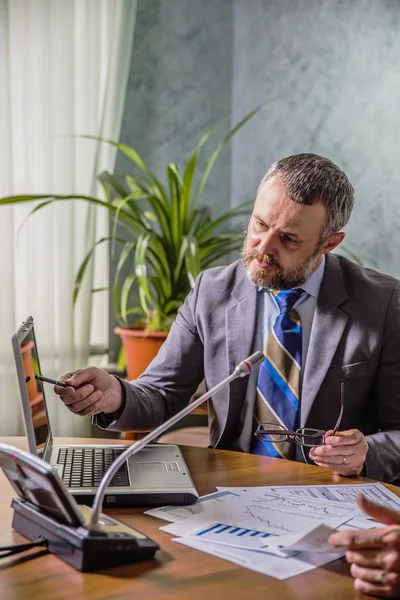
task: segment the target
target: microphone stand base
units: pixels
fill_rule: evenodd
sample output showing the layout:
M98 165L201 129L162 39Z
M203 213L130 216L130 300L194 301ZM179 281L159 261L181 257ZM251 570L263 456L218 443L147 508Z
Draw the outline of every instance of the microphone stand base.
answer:
M13 499L12 504L14 511L12 526L16 531L32 541L41 537L48 541L48 550L78 570L88 572L95 571L151 559L159 548L158 544L149 538L124 524L108 516L101 515L100 529L91 531L82 526L76 528L59 522L53 517L43 512L34 505L19 499ZM84 512L92 512L86 507L82 507Z

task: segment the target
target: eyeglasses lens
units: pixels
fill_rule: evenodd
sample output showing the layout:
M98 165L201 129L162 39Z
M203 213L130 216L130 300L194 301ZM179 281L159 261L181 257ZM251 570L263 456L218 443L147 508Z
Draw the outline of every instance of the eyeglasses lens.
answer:
M296 443L301 444L307 447L322 445L324 444L324 437L318 430L312 429L302 428L304 429L298 429L295 438Z
M287 437L285 433L285 428L278 425L272 424L264 424L259 426L263 431L258 434L260 438L266 441L270 441L277 443L286 441ZM269 431L277 431L279 430L282 429L282 434L274 433L270 434Z

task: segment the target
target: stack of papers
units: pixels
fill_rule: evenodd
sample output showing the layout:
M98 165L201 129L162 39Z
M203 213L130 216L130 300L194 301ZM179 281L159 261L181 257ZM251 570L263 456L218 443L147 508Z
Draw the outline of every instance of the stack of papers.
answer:
M170 506L148 510L148 514L170 522L160 529L173 535L176 542L230 561L258 572L280 579L285 579L307 571L342 557L345 552L330 547L327 540L331 532L338 529L364 529L379 526L376 522L367 518L357 506L356 497L361 493L369 499L400 511L400 499L381 484L370 484L311 486L290 486L231 488L217 488L217 492L201 497L194 505L182 507Z

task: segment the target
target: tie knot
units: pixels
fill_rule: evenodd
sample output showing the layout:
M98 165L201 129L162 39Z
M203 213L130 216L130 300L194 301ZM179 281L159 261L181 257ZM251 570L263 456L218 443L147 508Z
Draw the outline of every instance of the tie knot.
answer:
M279 307L281 314L289 312L293 307L296 302L300 297L303 291L302 289L296 289L292 289L286 290L281 291L276 294L275 298Z

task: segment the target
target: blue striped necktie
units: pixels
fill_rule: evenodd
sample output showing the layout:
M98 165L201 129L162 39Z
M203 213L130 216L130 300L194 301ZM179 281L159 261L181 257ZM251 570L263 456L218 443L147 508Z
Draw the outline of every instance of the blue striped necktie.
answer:
M304 290L299 289L291 289L278 292L275 296L280 312L276 319L273 329L269 335L264 349L265 359L259 370L254 417L254 428L259 427L260 423L270 423L274 426L282 426L287 429L293 430L297 427L297 423L300 400L300 378L302 343L302 333L300 319L298 313L292 309ZM276 444L260 440L253 435L250 449L251 453L260 454L280 458L294 458L295 451L294 444L286 442Z

